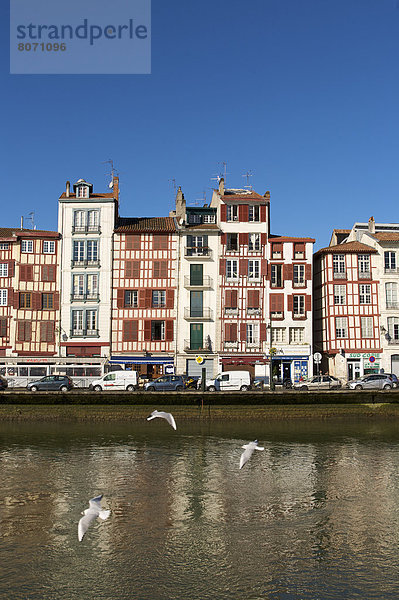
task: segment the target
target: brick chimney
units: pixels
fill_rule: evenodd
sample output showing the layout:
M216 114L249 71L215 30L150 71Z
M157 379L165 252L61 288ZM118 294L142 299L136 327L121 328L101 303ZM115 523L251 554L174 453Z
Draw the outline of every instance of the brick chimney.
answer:
M181 219L185 219L186 213L186 202L180 186L179 186L177 191L176 198L176 217L178 220Z
M117 176L113 176L113 181L112 179L113 187L112 185L114 196L118 202L119 198L119 177Z
M375 221L373 216L372 215L369 219L368 224L368 230L371 234L375 234Z
M66 197L69 198L70 196L70 183L68 180L66 183Z

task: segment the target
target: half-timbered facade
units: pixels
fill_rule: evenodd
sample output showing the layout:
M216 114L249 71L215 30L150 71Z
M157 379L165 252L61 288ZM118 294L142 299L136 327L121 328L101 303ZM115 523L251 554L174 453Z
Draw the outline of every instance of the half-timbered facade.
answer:
M58 232L21 229L0 228L0 356L53 356L58 352L59 310L59 236Z
M176 313L175 309L178 261L178 239L174 217L160 217L158 218L120 218L115 229L113 253L113 294L112 317L112 351L111 362L124 364L126 368L137 370L142 376L151 378L174 370L176 333L175 329Z

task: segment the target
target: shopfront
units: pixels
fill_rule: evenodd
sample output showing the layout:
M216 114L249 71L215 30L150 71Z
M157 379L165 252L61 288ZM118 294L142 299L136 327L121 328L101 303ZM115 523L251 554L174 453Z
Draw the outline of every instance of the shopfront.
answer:
M272 364L273 380L277 383L282 383L288 379L295 383L299 382L301 380L306 380L309 376L309 356L283 356L275 355L272 359Z
M149 356L111 356L109 363L116 365L123 365L125 370L134 370L142 377L151 380L156 378L164 374L174 374L174 358L165 356L166 357L153 356Z
M381 353L350 353L347 357L347 374L348 380L353 380L368 374L377 374L380 372L381 364Z

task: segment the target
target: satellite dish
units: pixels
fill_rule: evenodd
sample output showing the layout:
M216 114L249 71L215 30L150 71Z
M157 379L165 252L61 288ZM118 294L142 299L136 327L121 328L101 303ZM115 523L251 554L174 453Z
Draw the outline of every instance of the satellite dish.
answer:
M113 188L114 183L113 182L112 180L109 184L109 188Z
M184 220L185 219L181 218L179 220L179 225L181 226L183 224Z

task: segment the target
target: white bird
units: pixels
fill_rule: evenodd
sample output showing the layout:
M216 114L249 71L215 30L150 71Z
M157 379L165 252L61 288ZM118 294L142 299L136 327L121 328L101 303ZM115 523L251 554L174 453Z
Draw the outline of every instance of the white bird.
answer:
M165 412L156 410L155 409L147 419L149 421L155 418L159 417L164 419L171 425L174 430L176 430L176 425L175 420L172 414L170 413Z
M105 521L109 517L111 510L102 510L101 505L101 500L103 496L102 494L98 496L89 500L89 508L84 511L84 516L80 520L78 526L78 538L81 542L83 538L92 521L98 517Z
M258 446L258 441L256 440L254 441L243 445L242 448L244 448L244 452L242 454L240 458L240 469L246 464L252 455L254 451L254 450L258 450L263 451L265 447L262 447Z

